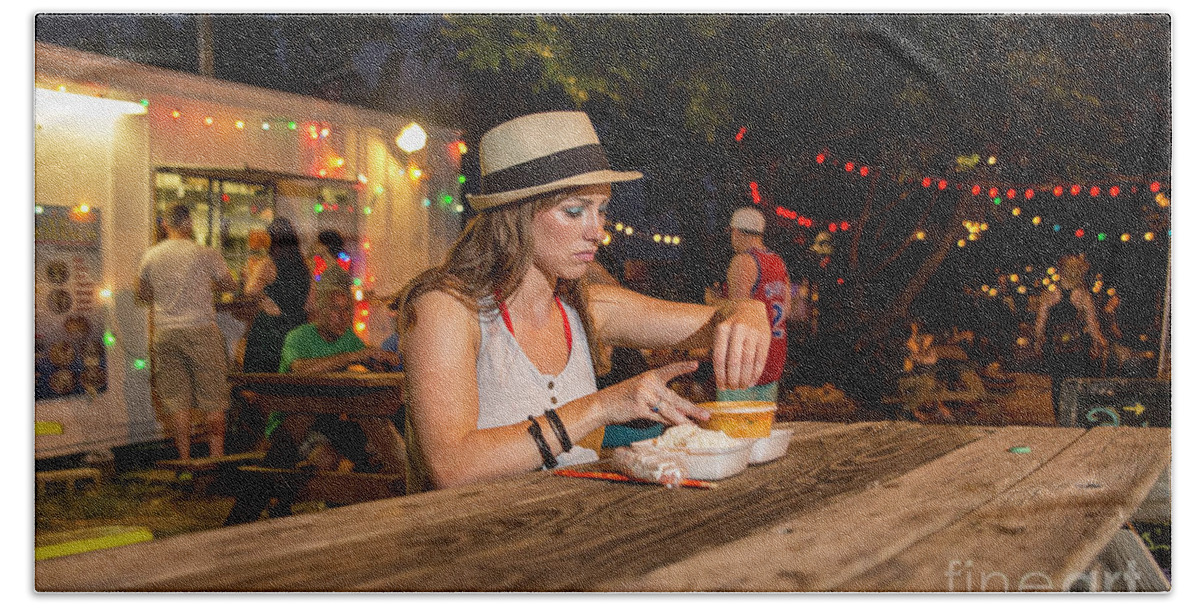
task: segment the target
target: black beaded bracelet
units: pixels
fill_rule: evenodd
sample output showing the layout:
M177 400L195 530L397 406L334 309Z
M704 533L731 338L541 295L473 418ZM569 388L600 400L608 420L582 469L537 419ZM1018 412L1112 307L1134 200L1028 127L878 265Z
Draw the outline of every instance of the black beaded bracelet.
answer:
M552 469L556 467L558 463L543 435L540 425L534 416L530 415L528 419L532 424L528 427L528 431L537 446L543 460L544 465L546 469Z
M550 424L554 433L563 449L564 452L571 450L573 446L566 429L558 414L552 408L545 411L546 417Z

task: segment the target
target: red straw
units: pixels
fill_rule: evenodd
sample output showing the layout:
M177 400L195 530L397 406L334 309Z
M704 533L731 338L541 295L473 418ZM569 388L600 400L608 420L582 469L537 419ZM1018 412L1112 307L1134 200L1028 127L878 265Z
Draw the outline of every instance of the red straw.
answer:
M598 479L612 481L632 482L657 485L662 485L656 482L633 478L623 474L610 472L588 471L581 471L570 469L554 469L553 474L560 476L577 478ZM686 479L681 482L681 486L686 487L705 489L711 489L717 487L714 483L705 481Z

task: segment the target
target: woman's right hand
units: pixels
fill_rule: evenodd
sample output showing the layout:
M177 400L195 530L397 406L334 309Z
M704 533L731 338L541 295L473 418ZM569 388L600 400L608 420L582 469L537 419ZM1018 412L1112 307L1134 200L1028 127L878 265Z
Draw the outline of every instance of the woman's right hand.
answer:
M677 376L693 372L698 368L698 361L683 361L651 370L600 391L599 396L603 396L606 408L610 423L620 423L635 419L650 419L670 425L686 424L689 418L707 420L709 415L706 411L680 396L668 387L668 383Z

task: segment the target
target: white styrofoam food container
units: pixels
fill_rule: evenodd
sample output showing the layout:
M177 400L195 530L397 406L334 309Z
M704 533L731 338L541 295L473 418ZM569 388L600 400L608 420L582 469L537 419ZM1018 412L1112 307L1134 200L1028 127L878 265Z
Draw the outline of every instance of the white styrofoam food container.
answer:
M750 464L760 464L780 458L785 454L793 434L792 429L772 429L771 434L767 437L760 438L752 442Z
M657 439L648 439L630 444L635 449L651 450L666 453L677 459L686 469L688 479L711 481L728 478L745 470L750 461L752 441L738 441L737 445L726 448L671 448L657 446Z

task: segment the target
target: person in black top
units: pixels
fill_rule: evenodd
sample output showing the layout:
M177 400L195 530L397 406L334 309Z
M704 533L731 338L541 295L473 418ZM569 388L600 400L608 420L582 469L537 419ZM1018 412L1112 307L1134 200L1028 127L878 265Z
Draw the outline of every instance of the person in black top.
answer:
M277 373L279 368L280 354L285 337L289 331L308 322L304 307L309 294L310 282L307 268L299 249L299 242L291 222L279 217L270 223L267 230L270 240L267 258L248 279L245 291L247 297L258 298L260 307L247 333L243 372Z
M1081 254L1080 256L1063 256L1059 261L1058 267L1061 280L1047 288L1040 300L1035 329L1035 351L1041 355L1045 369L1051 378L1051 394L1054 407L1057 412L1062 381L1069 377L1096 377L1101 371L1097 363L1103 359L1107 352L1108 343L1099 326L1094 302L1083 281L1090 267Z

